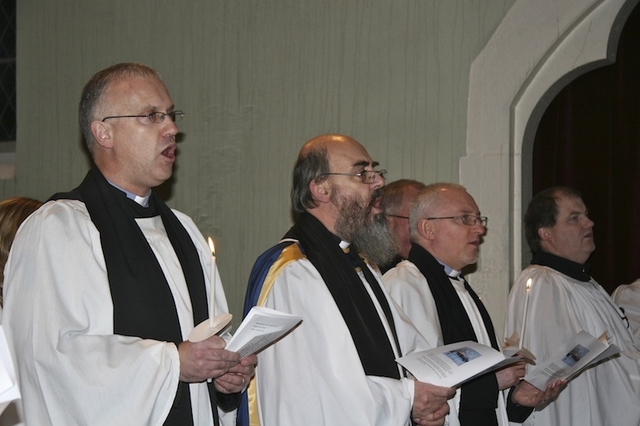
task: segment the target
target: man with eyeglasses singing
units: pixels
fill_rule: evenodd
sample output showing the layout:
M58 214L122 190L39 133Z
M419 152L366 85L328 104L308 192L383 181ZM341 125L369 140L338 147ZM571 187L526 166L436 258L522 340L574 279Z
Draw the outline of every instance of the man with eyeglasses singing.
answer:
M472 340L500 350L494 327L487 311L477 295L461 275L463 268L476 263L482 238L486 231L487 218L480 215L479 208L473 199L462 186L451 183L437 183L428 185L417 194L411 204L409 217L412 243L408 258L386 273L383 278L386 288L432 346L439 346L467 340ZM520 380L525 374L524 361L495 372L487 374L462 385L450 405L449 425L495 425L506 426L510 421L523 421L531 412L533 407L557 395L560 383L541 392L528 383ZM516 387L506 399L501 390Z
M365 249L372 263L387 261L396 253L381 206L381 189L384 184L384 170L376 170L377 164L362 145L350 137L339 135L321 135L306 143L301 149L293 173L292 205L299 218L281 242L260 256L251 273L245 304L245 312L256 304L299 315L303 318L301 325L284 339L260 353L260 363L248 391L250 421L252 425L334 425L408 426L411 414L418 424L441 425L448 410L447 401L455 392L452 388L435 386L406 378L394 358L416 349L428 349L426 342L388 296L375 272L359 254Z
M81 96L79 121L94 164L77 189L56 195L27 220L16 235L5 272L5 306L3 322L17 362L27 425L233 425L240 392L252 377L256 360L255 354L239 360L239 354L225 350L225 341L217 335L196 343L185 341L195 326L207 318L211 282L216 283L216 312L228 312L220 277L211 277L211 253L206 241L189 217L171 209L151 190L171 177L176 155L177 120L182 118L159 75L151 67L123 62L96 73L86 85Z

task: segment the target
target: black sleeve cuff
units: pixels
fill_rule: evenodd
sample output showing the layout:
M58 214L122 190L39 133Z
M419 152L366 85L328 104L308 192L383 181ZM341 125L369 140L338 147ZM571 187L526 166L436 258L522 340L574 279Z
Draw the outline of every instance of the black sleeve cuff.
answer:
M236 393L228 394L221 393L216 391L217 404L220 409L225 412L229 412L234 410L238 408L240 403L241 397L241 392Z
M506 406L509 422L523 423L530 415L534 409L533 407L528 407L524 406L512 401L511 394L515 390L515 386L509 390L507 398L507 408Z

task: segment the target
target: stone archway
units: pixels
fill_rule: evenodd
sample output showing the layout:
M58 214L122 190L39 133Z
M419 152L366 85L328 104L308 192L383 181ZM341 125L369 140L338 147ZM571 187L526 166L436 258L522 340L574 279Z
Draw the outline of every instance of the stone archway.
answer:
M467 122L467 155L460 159L460 181L475 198L483 213L490 217L489 230L484 242L477 270L470 277L475 288L483 298L491 313L499 333L502 329L506 306L506 298L511 284L522 268L522 204L530 199L531 161L532 139L540 117L553 97L570 81L589 70L614 62L617 42L626 18L639 0L516 0L511 8L485 47L471 65Z

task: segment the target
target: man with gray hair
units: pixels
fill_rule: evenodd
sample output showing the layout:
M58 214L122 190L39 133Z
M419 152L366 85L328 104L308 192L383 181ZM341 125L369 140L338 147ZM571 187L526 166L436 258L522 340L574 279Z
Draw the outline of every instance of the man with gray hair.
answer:
M384 275L383 280L389 292L431 344L438 346L469 340L475 341L500 350L492 322L487 311L477 295L461 274L464 268L477 262L482 236L486 233L487 218L480 215L480 211L474 200L461 185L450 183L436 183L427 186L417 194L411 205L410 220L412 246L407 259ZM495 372L483 375L462 385L455 398L449 424L472 425L507 425L509 420L516 421L527 417L534 407L559 390L550 388L543 392L520 380L524 375L524 361ZM507 401L503 395L502 390L516 387Z
M5 271L5 307L2 320L17 363L27 425L216 425L233 425L241 391L252 376L256 358L255 354L241 359L237 353L226 350L224 340L216 335L195 343L187 340L192 329L208 317L208 300L215 282L216 312L228 311L220 278L211 276L211 253L203 237L189 216L169 208L152 189L171 177L176 156L177 121L185 114L176 109L167 89L155 70L140 64L122 62L96 73L86 84L81 96L79 119L94 164L79 187L69 193L57 194L25 221L16 235Z

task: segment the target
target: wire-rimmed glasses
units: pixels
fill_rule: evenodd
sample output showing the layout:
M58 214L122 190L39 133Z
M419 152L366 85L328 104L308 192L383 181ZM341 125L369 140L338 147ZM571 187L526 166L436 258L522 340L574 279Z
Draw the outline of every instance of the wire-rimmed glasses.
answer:
M489 219L485 216L465 215L459 215L461 216L437 217L427 217L426 220L433 220L446 219L459 220L463 224L469 226L475 226L479 221L482 226L486 228Z
M366 184L370 184L374 183L378 174L384 181L387 170L364 170L359 173L324 173L317 176L319 177L333 175L348 176L361 177L362 183Z
M103 122L109 119L124 118L137 118L145 120L153 124L157 124L162 123L167 115L173 122L180 121L184 117L185 113L180 110L176 110L167 113L159 112L158 111L147 114L135 115L109 116L102 119L101 121Z

